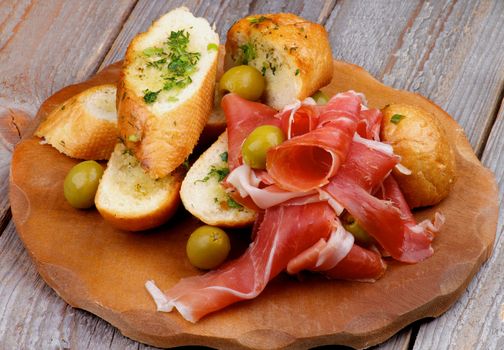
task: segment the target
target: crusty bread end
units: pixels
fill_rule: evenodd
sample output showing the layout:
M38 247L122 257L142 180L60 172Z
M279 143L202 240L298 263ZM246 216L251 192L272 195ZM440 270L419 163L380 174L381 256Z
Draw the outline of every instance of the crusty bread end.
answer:
M72 97L50 113L40 125L34 135L44 138L46 142L61 152L73 158L89 160L101 160L108 159L114 148L118 137L116 106L116 86L112 84L105 84L90 88Z
M284 106L293 103L296 99L302 100L310 96L321 88L330 83L333 73L333 60L328 35L323 26L308 21L296 15L284 13L248 16L236 22L227 33L225 64L226 69L236 65L247 64L256 68L264 74L266 80L265 103L280 111Z

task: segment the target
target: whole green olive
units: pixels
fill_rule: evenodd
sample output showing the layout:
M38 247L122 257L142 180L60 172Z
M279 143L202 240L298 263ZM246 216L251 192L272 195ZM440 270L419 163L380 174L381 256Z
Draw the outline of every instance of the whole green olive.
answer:
M230 248L230 240L226 233L221 228L205 225L203 225L195 230L190 236L186 245L186 253L191 264L196 267L202 269L212 269L222 264L229 254Z
M265 79L257 69L253 67L245 65L241 65L232 68L225 72L222 77L219 84L221 91L227 91L235 93L248 100L255 101L261 97L265 88Z
M89 208L94 205L94 199L99 183L104 171L101 165L96 162L97 161L88 160L75 165L69 172L65 178L64 183L64 196L71 206L81 209Z
M264 125L258 127L251 132L245 140L242 146L242 153L243 161L251 167L257 169L266 169L266 155L268 150L280 144L285 140L285 136L282 130L278 127L271 125Z
M327 103L329 99L327 95L323 92L319 90L316 92L311 96L315 101L318 105L323 105Z
M374 241L373 238L363 229L353 216L346 212L342 215L342 222L345 229L352 234L357 242L365 245L369 245L375 242Z

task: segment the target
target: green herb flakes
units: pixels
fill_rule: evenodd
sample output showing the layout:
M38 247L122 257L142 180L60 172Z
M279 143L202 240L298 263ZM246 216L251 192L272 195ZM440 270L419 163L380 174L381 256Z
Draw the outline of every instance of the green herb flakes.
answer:
M220 154L220 157L222 161L227 162L228 160L228 152L224 152Z
M145 90L144 91L144 98L143 96L144 101L148 104L152 104L153 103L157 100L158 94L159 94L161 90L156 91L152 91L148 89L147 89Z
M219 48L217 44L213 43L209 43L211 44L208 44L207 49L209 51L218 51L218 47Z
M270 19L264 16L260 16L259 18L255 18L255 17L248 18L248 21L252 24L258 24L264 22L265 20L269 20Z
M228 207L233 208L239 209L243 209L243 206L230 197L228 197L227 202Z
M230 173L229 168L225 167L222 168L218 168L214 166L211 166L211 168L208 174L203 179L195 181L195 183L200 182L206 182L212 177L216 177L218 181L219 182L220 182L225 179L225 177Z
M295 74L295 76L298 76L300 73L300 69L296 69Z
M138 142L139 140L139 139L138 135L134 134L128 136L128 141L133 142Z
M400 114L395 114L391 117L390 121L392 121L390 122L397 125L401 120L405 118L405 116Z
M242 64L246 65L248 63L256 58L256 52L254 47L252 43L248 43L244 45L242 45L239 47L242 51L243 54L242 59Z
M162 48L154 47L150 47L144 50L143 49L143 54L148 57L154 56L156 55L160 55L164 53L164 52Z

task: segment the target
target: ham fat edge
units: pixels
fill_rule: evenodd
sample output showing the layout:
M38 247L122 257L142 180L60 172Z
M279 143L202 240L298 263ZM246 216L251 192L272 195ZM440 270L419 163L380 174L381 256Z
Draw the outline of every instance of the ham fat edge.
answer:
M156 303L158 310L168 312L175 308L187 321L196 322L206 315L239 301L255 298L263 291L269 281L283 271L293 275L305 270L317 272L328 278L369 282L374 282L385 274L386 266L381 253L404 263L417 263L433 255L432 241L444 222L443 216L437 212L433 221L416 222L391 171L401 162L390 145L380 142L379 137L382 115L378 109L367 109L364 95L351 91L334 95L325 106L318 106L310 99L288 106L279 112L266 105L245 100L235 94L224 95L222 102L228 128L228 160L230 173L223 184L235 200L260 211L254 227L254 240L241 257L205 274L182 279L164 293L150 280L145 285ZM260 125L276 125L288 136L286 141L268 151L265 171L252 169L241 160L241 146L247 136ZM363 246L354 241L354 236L346 231L338 216L344 211L353 216L376 243L370 246Z

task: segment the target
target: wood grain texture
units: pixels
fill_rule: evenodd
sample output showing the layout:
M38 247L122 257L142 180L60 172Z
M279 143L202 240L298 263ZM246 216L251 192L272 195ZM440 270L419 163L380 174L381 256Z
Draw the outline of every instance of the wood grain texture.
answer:
M492 130L482 158L483 163L495 173L499 188L499 202L501 203L497 233L493 256L483 267L468 287L466 291L450 312L424 325L420 329L414 346L414 350L427 349L504 349L504 285L502 281L502 271L504 271L504 208L503 204L504 192L504 99Z
M7 0L0 3L0 169L0 228L4 227L9 217L7 194L9 167L12 149L25 131L29 130L29 118L34 116L40 104L50 95L64 86L86 78L95 71L119 31L135 0L127 0L109 3L101 2L63 1L65 0L48 1Z
M101 68L122 59L130 41L137 33L145 31L153 21L165 13L180 6L186 6L197 16L205 17L211 24L215 24L221 43L225 43L227 30L236 20L252 13L293 12L313 21L324 23L334 6L335 0L318 0L307 2L301 0L289 1L285 0L277 1L271 1L261 0L257 1L247 0L238 0L201 1L193 0L189 1L179 0L170 1L158 0L140 0L135 7L102 63Z
M483 0L479 1L403 1L399 0L383 1L339 1L326 24L331 36L335 58L361 65L386 84L419 93L431 99L452 115L465 130L473 147L479 152L487 136L504 81L504 11L504 2Z

